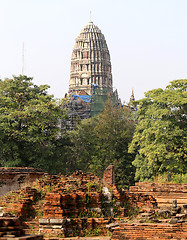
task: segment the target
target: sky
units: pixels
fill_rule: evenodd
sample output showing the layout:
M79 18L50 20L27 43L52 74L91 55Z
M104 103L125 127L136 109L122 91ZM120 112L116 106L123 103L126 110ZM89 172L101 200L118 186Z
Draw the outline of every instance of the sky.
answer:
M187 78L187 0L15 0L0 0L0 79L4 79L13 75L17 76L22 73L23 63L22 59L23 55L23 42L24 44L24 74L33 78L34 84L41 85L46 84L50 86L49 93L54 95L55 98L63 98L68 91L70 72L71 55L75 41L81 30L90 21L90 10L92 13L92 20L100 29L104 35L109 49L111 59L114 91L116 88L122 101L128 103L133 88L136 100L143 98L145 92L157 88L165 88L171 80Z

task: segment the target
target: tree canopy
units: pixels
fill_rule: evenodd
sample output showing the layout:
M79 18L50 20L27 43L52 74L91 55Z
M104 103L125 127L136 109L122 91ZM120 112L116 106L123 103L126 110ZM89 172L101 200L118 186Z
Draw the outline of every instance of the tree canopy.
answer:
M135 123L132 119L132 113L127 109L125 110L119 107L114 106L110 101L107 101L104 111L96 117L81 122L74 131L70 132L71 145L69 148L69 157L67 163L69 170L77 168L86 171L90 171L95 173L102 178L105 168L112 163L115 167L115 171L116 181L118 185L125 186L133 182L134 178L134 172L135 168L132 166L132 162L134 159L134 154L128 154L128 145L131 141L135 127Z
M32 78L20 75L11 79L0 80L0 166L33 166L46 168L53 153L52 149L58 140L58 136L61 135L61 130L58 126L59 119L65 116L64 110L55 102L52 95L47 94L47 89L50 87L46 85L37 86L32 83Z
M168 176L174 174L187 174L187 133L186 129L187 123L187 80L176 80L171 82L164 90L160 88L147 92L144 98L136 102L138 105L138 111L134 112L118 106L114 106L109 99L105 104L105 108L103 112L94 118L84 120L79 123L73 131L66 132L66 112L62 101L60 105L52 96L47 93L49 86L45 85L38 86L33 84L32 79L22 75L10 79L0 80L0 166L11 167L15 166L28 167L39 167L50 173L56 173L61 172L64 174L80 169L84 171L91 171L101 177L106 167L112 163L115 167L116 183L121 186L126 186L134 182L134 178L139 181L152 180L154 176L164 173L168 173ZM138 116L138 123L134 116Z
M140 180L151 179L158 174L166 172L170 175L178 173L182 174L187 173L187 133L186 129L187 123L187 82L186 78L181 80L174 80L167 86L165 90L161 89L161 88L149 91L145 94L145 98L135 102L139 105L138 114L138 124L129 149L129 152L136 153L136 157L133 163L136 168L136 180Z

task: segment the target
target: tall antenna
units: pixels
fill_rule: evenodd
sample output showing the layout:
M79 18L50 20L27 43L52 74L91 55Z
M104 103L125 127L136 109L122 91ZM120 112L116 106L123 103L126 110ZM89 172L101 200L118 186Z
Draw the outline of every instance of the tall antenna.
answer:
M92 12L90 10L90 22L92 22L91 16L92 18Z
M23 41L22 50L22 75L24 75L24 43Z

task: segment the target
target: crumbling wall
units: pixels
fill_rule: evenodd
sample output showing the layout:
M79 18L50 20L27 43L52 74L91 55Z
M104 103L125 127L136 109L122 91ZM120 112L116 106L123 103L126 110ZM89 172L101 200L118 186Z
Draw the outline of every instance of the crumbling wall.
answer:
M107 234L106 225L113 221L118 221L118 219L127 219L129 210L133 208L147 206L151 208L156 207L156 201L150 194L136 193L130 193L126 190L118 188L114 183L114 170L113 166L109 166L105 172L104 182L95 175L91 173L85 173L81 171L76 172L70 176L57 175L53 176L49 175L45 175L33 183L32 187L25 187L20 190L7 195L1 200L1 204L6 213L10 212L23 219L25 219L29 217L39 221L34 223L25 222L26 228L31 228L51 236L85 236L88 234L98 235ZM110 193L108 198L104 193Z
M111 165L109 166L105 169L103 179L105 184L109 186L111 186L115 185L115 176L114 167L115 166Z
M43 171L39 169L29 168L20 168L22 167L9 168L1 167L0 170L0 196L2 196L6 194L7 192L11 191L15 191L21 188L22 187L32 183L35 179L37 179L43 175L44 173Z
M6 236L9 237L6 235L14 235L15 237L19 237L24 235L23 226L21 226L21 224L18 218L14 217L0 217L0 237L1 239Z
M8 216L10 217L0 217L0 239L3 240L13 239L20 240L42 240L43 238L43 236L41 235L25 235L25 232L22 225L21 224L20 220L16 217L12 217Z
M27 187L25 187L20 190L13 192L12 191L10 195L5 195L4 197L0 199L0 207L3 207L3 209L6 214L15 215L21 219L25 219L29 216L33 215L34 214L34 210L33 206L40 195L35 188Z
M182 205L187 203L187 184L183 184L165 183L150 183L142 182L138 182L134 184L136 185L130 187L129 190L130 193L136 193L149 194L151 195L157 200L158 206L164 206L162 205L170 206L172 203L173 199L176 199L178 205L182 206Z
M145 240L166 240L168 239L183 240L187 239L187 223L180 223L172 225L170 224L163 224L143 223L130 223L132 224L126 223L122 223L117 227L116 227L112 234L111 240L116 240L123 239L134 240L138 239Z

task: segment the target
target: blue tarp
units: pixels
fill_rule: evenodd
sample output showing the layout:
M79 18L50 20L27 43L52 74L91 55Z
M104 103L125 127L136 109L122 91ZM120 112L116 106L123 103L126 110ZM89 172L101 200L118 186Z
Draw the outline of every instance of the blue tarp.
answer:
M72 95L76 101L77 98L79 98L85 102L90 103L91 101L91 95Z
M98 86L97 84L93 83L92 82L93 90L93 94L95 94L95 88L99 87Z

